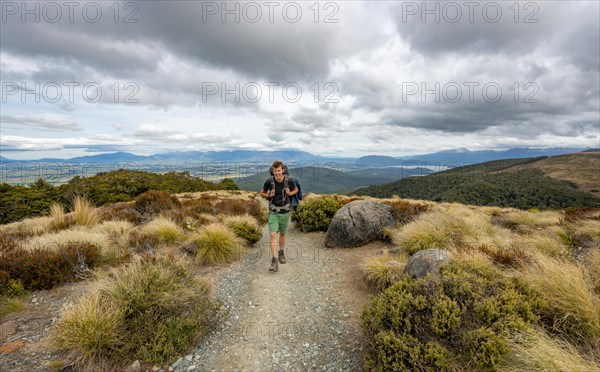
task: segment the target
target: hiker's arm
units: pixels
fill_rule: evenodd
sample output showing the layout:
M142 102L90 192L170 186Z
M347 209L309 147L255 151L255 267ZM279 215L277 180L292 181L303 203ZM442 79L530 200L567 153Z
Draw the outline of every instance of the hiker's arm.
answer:
M292 196L298 193L298 189L297 186L294 190L290 191L289 188L287 190L286 188L287 196Z
M261 197L265 198L269 198L273 196L274 195L268 195L273 193L271 192L273 191L268 192L263 189L262 189L260 193Z

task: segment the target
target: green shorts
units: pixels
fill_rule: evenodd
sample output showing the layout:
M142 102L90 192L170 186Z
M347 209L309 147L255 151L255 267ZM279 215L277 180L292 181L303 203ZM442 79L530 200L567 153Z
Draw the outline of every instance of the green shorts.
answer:
M285 233L290 219L290 213L269 213L268 220L269 230L271 233L276 232Z

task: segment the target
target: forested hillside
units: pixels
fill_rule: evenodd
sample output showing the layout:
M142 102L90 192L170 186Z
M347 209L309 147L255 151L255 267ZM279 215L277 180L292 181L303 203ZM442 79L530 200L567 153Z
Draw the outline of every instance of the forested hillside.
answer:
M384 198L397 195L403 198L408 198L491 206L512 207L524 209L534 208L551 209L588 206L593 207L600 207L600 198L580 190L578 185L573 181L561 180L547 176L542 170L533 165L542 162L548 162L548 157L539 158L500 160L462 167L422 177L404 179L391 183L358 189L352 194ZM571 169L571 174L582 173L578 178L593 177L588 169ZM569 159L567 155L562 159Z
M4 224L26 218L40 215L47 212L52 204L56 202L69 205L75 196L83 196L97 206L118 202L129 201L148 190L161 190L171 193L191 192L222 189L237 189L236 185L231 181L227 179L220 183L216 184L191 176L186 172L169 172L165 174L159 174L141 171L117 170L85 178L75 177L65 184L56 187L41 179L37 181L28 187L9 185L5 183L0 183L0 223Z

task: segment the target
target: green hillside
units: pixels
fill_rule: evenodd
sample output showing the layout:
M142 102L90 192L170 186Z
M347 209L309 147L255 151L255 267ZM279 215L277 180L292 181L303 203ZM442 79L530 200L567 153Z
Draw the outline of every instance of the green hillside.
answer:
M478 205L509 207L525 209L533 208L548 209L589 206L594 207L600 207L600 198L579 190L577 185L573 182L549 177L541 170L533 167L523 167L547 159L546 157L536 158L500 160L462 167L421 177L416 177L404 179L391 183L358 189L351 194L366 195L383 198L391 197L395 195L405 198L420 199Z

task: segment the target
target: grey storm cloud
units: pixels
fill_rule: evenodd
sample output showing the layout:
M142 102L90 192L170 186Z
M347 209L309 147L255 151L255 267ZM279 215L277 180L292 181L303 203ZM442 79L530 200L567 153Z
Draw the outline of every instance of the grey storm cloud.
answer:
M9 124L32 127L53 131L77 131L81 130L80 125L62 116L51 114L46 114L31 116L17 116L4 114L0 116L0 122L4 124Z
M122 1L120 5L120 13L116 16L114 2L94 2L102 8L102 16L97 23L87 22L81 15L82 8L75 8L74 22L70 22L66 13L57 23L35 22L33 17L26 18L26 22L20 21L21 9L14 15L9 15L2 25L2 48L13 53L38 57L45 56L89 66L114 75L143 70L151 71L155 70L164 50L200 63L236 70L248 75L281 81L285 79L297 80L309 77L326 76L331 59L344 52L354 52L361 42L366 49L372 42L369 33L355 28L353 11L343 17L343 10L351 6L338 7L338 23L324 23L321 15L317 23L308 3L294 2L301 10L302 16L295 22L294 9L287 9L285 2L256 2L262 15L254 22L256 12L243 2L183 1ZM222 15L237 7L238 20L230 14L222 22ZM344 42L347 37L353 38L352 48L348 48ZM125 22L126 16L131 16L132 23ZM268 17L273 13L272 22Z
M412 47L422 53L433 55L458 52L479 54L483 53L490 54L519 54L530 51L545 43L561 42L562 36L567 34L569 39L578 35L577 29L584 30L585 42L598 40L598 32L592 32L598 29L598 2L562 1L514 2L446 2L438 1L426 2L404 1L397 3L394 7L396 26L400 35L409 41ZM597 42L587 46L597 50ZM581 40L580 36L570 41Z

